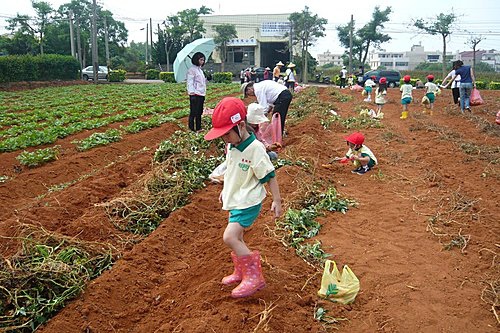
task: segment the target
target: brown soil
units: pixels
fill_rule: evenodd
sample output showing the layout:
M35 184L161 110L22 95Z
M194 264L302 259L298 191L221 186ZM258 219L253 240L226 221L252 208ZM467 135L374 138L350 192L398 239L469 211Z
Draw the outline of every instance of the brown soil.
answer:
M460 115L450 103L452 95L448 89L437 100L433 117L421 114L422 106L412 104L409 120L400 120L399 91L390 89L390 101L384 108L383 128L363 130L366 142L379 159L379 166L363 176L350 173L351 166L335 164L327 168L322 166L335 156L341 156L347 150L342 137L351 132L335 124L325 131L313 115L298 123L290 119L284 156L302 157L313 164L312 173L298 167L284 166L277 172L284 203L289 204L313 177L324 184L333 183L341 195L354 199L360 204L346 213L330 213L320 219L323 228L316 238L339 265L348 264L361 281L361 290L352 306L344 306L321 300L316 295L320 286L321 272L307 264L268 232L275 227L272 214L266 210L245 236L248 246L261 251L267 287L250 298L235 300L230 297L230 288L221 287L220 279L231 270L229 250L221 240L227 217L217 201L220 185L209 185L192 196L191 203L171 214L156 231L140 242L115 228L99 204L120 196L151 169L151 161L155 148L177 129L171 124L125 137L123 141L87 152L76 152L70 142L79 136L59 140L64 152L56 162L34 169L21 169L15 159L18 153L3 153L0 162L0 174L12 178L0 186L0 233L5 236L14 236L22 223L39 225L48 230L85 240L111 243L123 252L113 268L90 283L84 293L41 328L40 332L321 332L328 330L314 318L315 307L324 307L332 317L349 319L333 326L342 332L497 332L499 327L491 306L480 298L488 283L500 279L497 255L500 250L499 170L498 164L499 128L494 126L494 115L500 107L500 92L484 90L485 105L473 108L473 114ZM354 107L363 103L360 95L343 90L355 98L348 103L333 102L343 117L352 114ZM14 241L4 238L0 241L0 252L6 257L18 249ZM62 191L47 193L51 186L79 180ZM447 251L443 248L453 240L469 240ZM474 144L481 148L467 153L459 146ZM444 220L445 224L431 224L429 218L438 215ZM329 101L332 97L322 87L320 98ZM270 206L269 197L264 206Z

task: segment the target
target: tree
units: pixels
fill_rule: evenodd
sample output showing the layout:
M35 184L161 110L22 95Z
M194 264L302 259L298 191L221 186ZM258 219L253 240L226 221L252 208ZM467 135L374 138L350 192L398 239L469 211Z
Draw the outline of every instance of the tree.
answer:
M307 83L308 67L307 63L309 54L308 47L314 45L318 38L325 36L325 25L328 23L327 19L321 18L314 14L313 16L306 5L302 12L295 12L290 15L289 18L291 24L292 36L292 45L299 45L303 70L301 74L303 83ZM287 33L285 37L290 36ZM294 50L290 50L291 53Z
M454 13L446 14L441 13L434 19L436 20L427 21L423 19L418 19L413 22L413 26L423 31L428 34L433 35L441 35L443 44L442 63L442 72L443 78L446 74L446 38L452 34L452 29L453 25L457 19L457 17Z
M467 44L472 47L473 51L473 65L472 67L475 72L476 68L476 48L479 43L483 40L482 36L470 36L466 43Z
M392 11L391 7L387 7L385 10L381 11L379 6L376 6L372 14L372 19L360 29L353 33L353 53L354 59L362 65L365 64L369 53L370 47L379 48L381 44L391 40L390 36L381 32L384 28L384 23L389 21L389 16ZM355 20L343 26L337 26L337 32L340 44L348 50L350 47L350 33L351 29L354 30Z
M236 29L233 24L220 24L222 25L217 25L212 28L216 33L214 41L218 48L220 53L221 59L221 71L224 72L224 65L227 59L227 46L230 40L237 37Z
M193 41L202 37L202 33L206 32L206 30L203 26L203 21L198 18L202 15L212 14L213 10L204 6L199 9L188 9L180 11L177 15L179 19L180 24L186 29L185 41L185 45Z
M47 26L51 22L49 16L54 10L48 2L32 0L32 6L34 9L36 14L36 18L32 19L26 15L21 15L19 14L14 18L6 20L9 24L8 28L13 32L19 26L21 31L27 31L31 32L34 36L38 33L38 39L40 50L40 54L44 54L44 36ZM30 25L30 20L32 22Z
M164 37L164 47L166 55L167 71L170 71L170 64L173 62L169 59L174 59L175 55L181 50L184 45L183 42L183 36L187 33L187 29L182 25L180 19L178 15L174 15L168 17L163 23L165 28L162 32Z

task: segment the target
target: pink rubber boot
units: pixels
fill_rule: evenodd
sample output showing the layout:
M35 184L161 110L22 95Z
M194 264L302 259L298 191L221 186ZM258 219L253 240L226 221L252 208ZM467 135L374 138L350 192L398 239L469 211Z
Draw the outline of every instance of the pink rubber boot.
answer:
M236 288L232 290L231 296L235 298L240 298L249 296L253 294L259 290L265 287L266 284L262 273L262 269L260 259L260 253L257 251L253 251L250 255L238 257L239 262L242 270L243 278L240 284Z
M242 279L242 273L241 266L239 262L238 257L234 252L231 252L231 256L234 266L234 271L232 274L227 276L222 279L222 284L224 285L228 285L240 282Z

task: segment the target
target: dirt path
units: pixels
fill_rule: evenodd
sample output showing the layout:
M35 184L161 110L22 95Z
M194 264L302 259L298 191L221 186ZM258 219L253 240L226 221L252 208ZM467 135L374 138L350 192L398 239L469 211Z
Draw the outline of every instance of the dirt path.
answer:
M332 317L349 319L336 325L340 332L496 332L498 327L490 306L480 299L487 282L500 279L498 264L487 249L498 253L500 208L498 167L487 163L484 147L500 147L498 132L484 132L473 117L444 112L451 98L448 90L438 99L434 116L415 114L404 122L399 119L399 92L390 89L389 97L394 101L385 106L384 128L365 129L366 143L379 158L379 167L363 176L350 173L350 166L336 165L326 169L321 166L334 156L342 155L347 151L342 137L352 131L335 125L324 131L315 116L290 127L285 153L307 159L313 166L308 173L297 167L286 166L278 170L278 178L285 202L292 200L300 187L312 177L324 184L333 183L342 195L355 199L360 205L344 214L332 213L320 218L323 227L317 239L340 265L348 264L361 280L361 291L353 305L343 307L317 298L321 275L271 236L270 229L275 228L271 214L266 211L245 237L249 245L263 254L263 266L268 286L253 297L241 300L231 300L228 288L222 288L219 281L231 268L227 249L220 238L227 218L216 200L221 187L212 184L195 193L190 204L170 215L158 229L140 243L117 231L97 204L118 196L149 170L154 146L174 132L170 125L128 137L126 141L84 154L68 154L52 165L21 172L13 181L1 186L2 197L8 198L2 208L2 235L12 234L20 223L36 223L54 231L88 240L108 241L124 250L123 256L112 269L93 281L79 298L71 303L39 331L45 332L320 332L326 329L313 318L315 306L324 307ZM486 106L474 109L474 116L487 120L500 105L497 92L485 92ZM84 174L89 176L60 192L53 193L40 200L33 199L44 192L44 185L67 182ZM344 118L361 102L361 95L355 94L350 102L335 102ZM483 149L478 153L466 153L459 147L471 142ZM13 251L13 243L1 242L2 254ZM322 88L320 99L332 98ZM456 244L450 251L443 249L445 244ZM12 165L0 164L0 170L8 170Z

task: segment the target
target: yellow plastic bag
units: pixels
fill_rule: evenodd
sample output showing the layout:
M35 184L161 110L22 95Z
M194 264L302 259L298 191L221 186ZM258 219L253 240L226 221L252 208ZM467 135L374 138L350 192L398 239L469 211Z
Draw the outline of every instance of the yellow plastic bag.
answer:
M347 265L344 265L341 275L338 269L335 262L330 260L326 260L321 283L321 288L318 292L318 296L343 304L348 304L354 302L355 298L359 291L360 287L360 283L357 277ZM333 265L333 270L330 269Z

